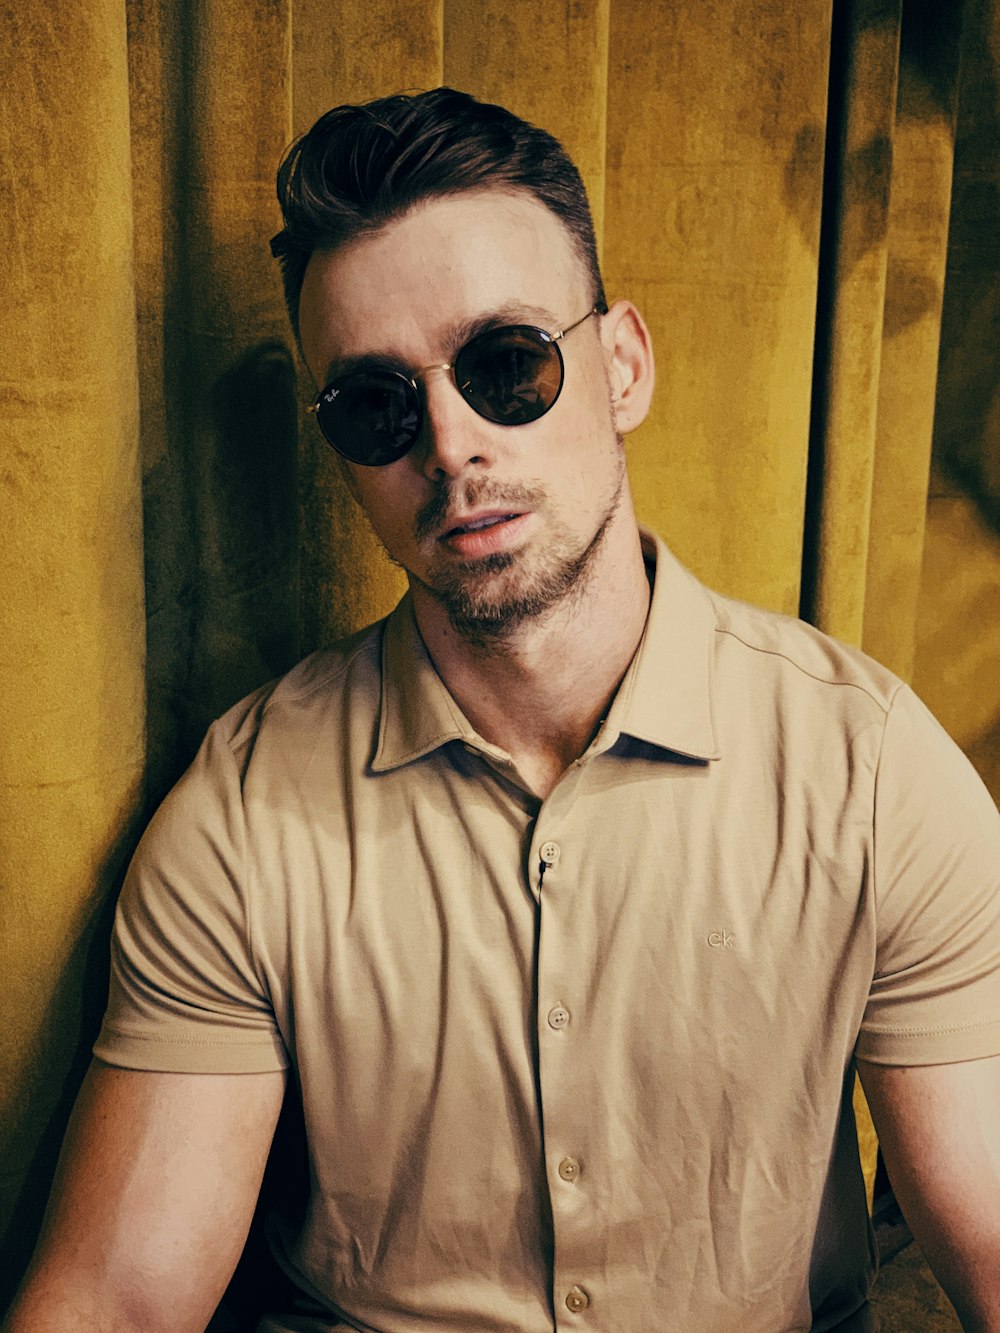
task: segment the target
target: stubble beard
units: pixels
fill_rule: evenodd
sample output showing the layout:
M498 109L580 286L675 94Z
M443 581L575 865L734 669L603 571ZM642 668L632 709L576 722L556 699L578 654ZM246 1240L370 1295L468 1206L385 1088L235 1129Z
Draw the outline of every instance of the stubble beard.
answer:
M598 554L623 498L626 474L623 441L617 437L618 468L607 504L590 540L581 549L566 526L545 515L545 496L543 490L529 486L500 486L488 481L465 483L460 490L443 490L419 512L416 522L417 539L439 532L446 515L459 506L468 511L480 507L523 507L542 514L545 525L545 549L533 568L526 568L526 556L518 549L453 563L421 578L407 571L443 607L454 630L473 646L488 647L512 638L527 622L538 621L554 608L582 594L592 576Z

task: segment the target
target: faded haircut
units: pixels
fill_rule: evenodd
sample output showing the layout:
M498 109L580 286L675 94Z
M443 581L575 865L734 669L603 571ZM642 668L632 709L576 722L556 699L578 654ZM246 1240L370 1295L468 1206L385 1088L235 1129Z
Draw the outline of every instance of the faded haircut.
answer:
M446 87L411 95L396 95L361 104L335 107L291 145L279 167L276 187L285 227L271 242L272 254L279 260L289 318L296 337L299 333L299 299L306 267L314 251L330 251L361 236L375 232L422 201L480 188L523 190L547 208L562 222L591 281L591 303L603 312L607 309L590 209L582 177L557 139L499 106Z

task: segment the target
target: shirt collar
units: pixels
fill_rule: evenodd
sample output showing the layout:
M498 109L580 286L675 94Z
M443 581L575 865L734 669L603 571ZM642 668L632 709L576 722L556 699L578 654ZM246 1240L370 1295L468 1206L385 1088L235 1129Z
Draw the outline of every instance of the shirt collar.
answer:
M474 730L446 688L428 654L416 623L411 596L407 593L386 620L382 643L381 674L381 708L377 746L371 767L374 772L387 771L417 759L452 740L462 740L481 748L486 744Z
M641 528L643 556L655 572L650 607L643 636L591 751L607 750L622 733L683 756L706 760L718 758L712 703L712 667L716 619L708 591L678 562L661 540L650 531ZM376 750L371 767L374 772L389 771L421 757L451 741L462 741L497 761L507 759L505 752L485 741L472 726L446 688L431 661L417 627L411 599L407 593L386 621L382 644L381 712Z
M604 725L605 745L610 745L623 733L677 754L702 760L720 758L714 722L713 679L716 615L709 591L682 566L659 537L646 528L640 528L643 554L654 580L646 625L637 650L616 695Z

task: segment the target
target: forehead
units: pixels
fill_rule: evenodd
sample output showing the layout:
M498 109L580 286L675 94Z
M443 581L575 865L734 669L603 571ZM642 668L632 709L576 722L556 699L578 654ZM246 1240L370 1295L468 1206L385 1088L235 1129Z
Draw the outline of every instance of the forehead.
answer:
M452 330L496 311L526 311L551 313L553 328L578 317L589 297L589 278L566 228L549 209L524 192L481 190L435 199L421 204L379 230L334 251L314 253L305 274L300 301L300 332L305 359L319 380L332 359L371 351L391 353L417 365L447 359L455 349L445 345Z

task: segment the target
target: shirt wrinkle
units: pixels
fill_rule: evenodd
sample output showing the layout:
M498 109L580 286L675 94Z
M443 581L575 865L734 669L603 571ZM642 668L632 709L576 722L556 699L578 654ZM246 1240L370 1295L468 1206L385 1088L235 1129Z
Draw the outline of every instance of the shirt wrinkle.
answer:
M149 827L130 869L116 921L110 1005L94 1054L124 1067L228 1074L294 1067L310 1187L274 1230L277 1261L298 1287L310 1333L345 1325L388 1333L552 1333L555 1327L603 1333L744 1333L870 1327L864 1309L873 1266L851 1100L855 1058L918 1065L1000 1054L1000 849L996 813L970 766L910 692L867 658L799 623L710 594L648 533L643 537L657 568L645 632L606 719L605 746L568 770L544 803L528 796L461 715L420 642L408 598L384 622L317 656L222 718ZM276 1309L260 1328L292 1333L299 1316ZM892 696L892 707L875 726L872 698ZM878 848L879 894L869 884Z

